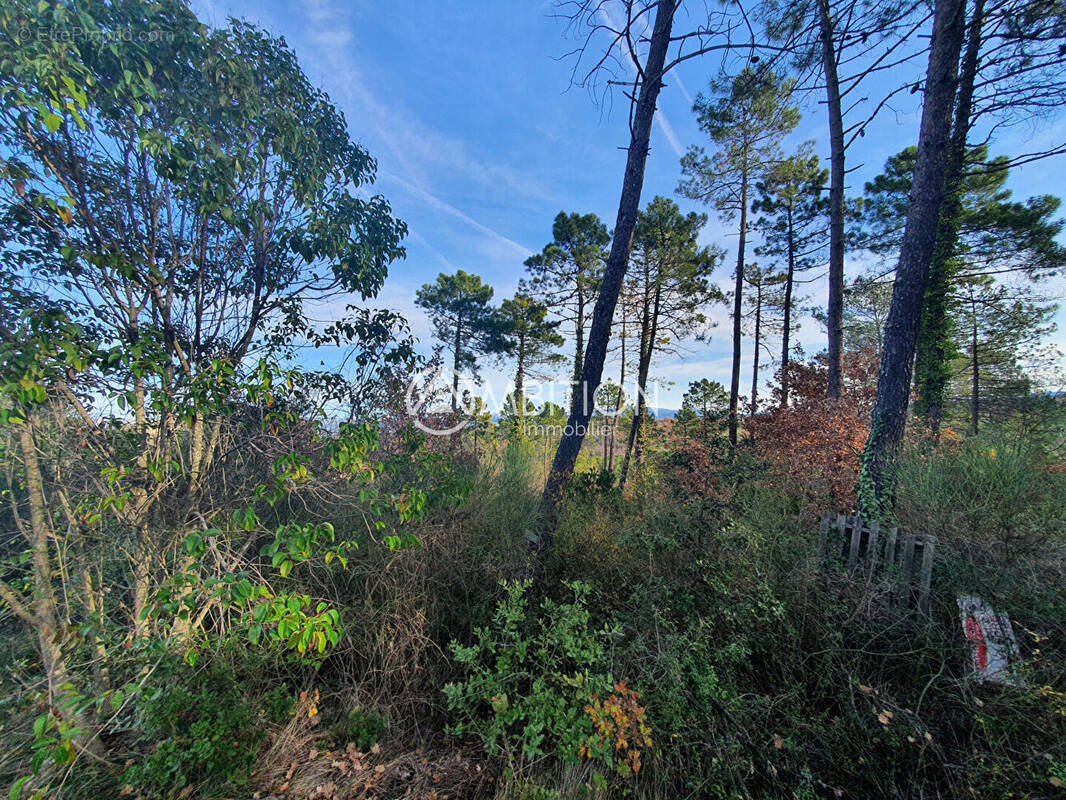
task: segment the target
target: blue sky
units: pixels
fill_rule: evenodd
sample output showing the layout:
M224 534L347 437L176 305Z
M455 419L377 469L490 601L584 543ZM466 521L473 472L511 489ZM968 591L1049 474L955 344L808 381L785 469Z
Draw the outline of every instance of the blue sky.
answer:
M511 295L523 271L523 260L550 240L552 219L560 210L596 213L613 228L628 138L625 99L598 105L585 89L569 88L573 60L564 57L575 46L550 2L431 0L384 3L359 0L193 0L202 21L221 27L230 15L245 18L288 40L310 80L325 89L347 118L352 138L366 147L380 164L376 187L410 228L406 260L395 263L377 304L403 311L427 353L432 343L429 322L413 302L417 287L459 267L480 275L496 289L495 301ZM674 197L685 210L705 210L712 215L703 237L728 249L717 278L728 286L736 236L708 210L674 195L680 172L679 159L687 144L704 143L691 112L692 98L717 71L717 62L692 60L671 73L661 96L641 204L658 194ZM687 342L682 356L663 360L653 368L653 377L665 382L660 405L676 408L689 380L706 377L727 383L730 352L727 311L716 308L711 314L718 324L709 342ZM849 192L857 194L890 155L917 140L918 113L911 99L883 114L849 155ZM1017 197L1062 191L1057 175L1064 167L1062 158L1019 168L1009 182ZM819 156L827 157L823 106L811 103L796 132L781 144L786 153L805 139L816 139ZM1064 137L1049 125L1011 129L995 152L1009 151L1031 141ZM809 353L823 348L823 331L813 319L804 318L798 339ZM812 303L824 304L824 281L811 284ZM746 342L742 385L750 385L750 342ZM490 367L485 375L497 384L507 373ZM862 271L860 263L848 263L849 277Z

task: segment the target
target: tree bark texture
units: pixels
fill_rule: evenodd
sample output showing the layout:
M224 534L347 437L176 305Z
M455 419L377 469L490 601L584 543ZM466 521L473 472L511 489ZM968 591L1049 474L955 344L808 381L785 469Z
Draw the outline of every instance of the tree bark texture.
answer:
M894 467L905 429L918 325L932 257L937 238L949 156L952 115L957 86L958 64L965 27L965 0L936 0L933 33L929 57L917 156L905 227L888 316L886 321L871 430L863 453L859 489L859 512L871 518L883 518L891 509L894 493Z

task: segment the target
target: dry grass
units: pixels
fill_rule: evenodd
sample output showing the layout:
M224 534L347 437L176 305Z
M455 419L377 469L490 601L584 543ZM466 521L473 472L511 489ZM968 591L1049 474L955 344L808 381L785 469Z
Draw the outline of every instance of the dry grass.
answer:
M318 694L302 696L289 723L277 732L260 758L253 779L257 797L291 800L362 800L371 798L445 800L491 796L496 776L474 750L456 747L453 743L411 750L395 737L374 745L363 753L353 741L334 746L318 722Z

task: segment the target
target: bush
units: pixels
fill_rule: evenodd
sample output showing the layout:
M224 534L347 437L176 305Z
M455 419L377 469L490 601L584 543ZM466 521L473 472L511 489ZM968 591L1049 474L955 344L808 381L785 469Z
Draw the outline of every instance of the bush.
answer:
M1026 439L997 436L984 436L932 449L917 446L910 449L901 465L897 495L897 514L902 524L916 531L931 533L963 543L997 548L1005 551L1029 550L1066 537L1066 477L1038 446Z
M453 641L451 647L456 661L466 669L466 680L444 687L449 706L459 719L448 729L454 734L475 734L489 753L502 753L513 766L551 755L565 763L576 763L582 758L594 759L623 775L640 770L642 752L651 746L650 733L638 695L605 671L607 641L618 633L610 628L594 629L585 603L591 587L576 581L565 586L573 593L573 602L557 603L545 597L538 619L528 616L528 596L531 581L504 583L506 594L499 604L491 626L475 630L476 643L467 647Z
M246 784L271 723L281 723L292 707L291 693L284 684L274 686L257 695L249 690L248 681L235 674L235 670L221 659L215 659L194 670L172 656L158 668L151 684L144 689L136 703L141 730L155 740L151 753L125 771L123 781L136 791L150 797L186 796L188 787L202 786L208 793L222 793L228 788Z

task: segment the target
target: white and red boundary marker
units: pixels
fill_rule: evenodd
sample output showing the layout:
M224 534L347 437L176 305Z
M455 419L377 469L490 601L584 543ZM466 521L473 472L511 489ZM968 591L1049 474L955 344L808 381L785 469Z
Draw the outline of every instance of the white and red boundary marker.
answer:
M1021 685L1021 680L1015 669L1020 657L1019 650L1010 621L1006 614L997 615L988 603L976 596L959 596L957 600L963 633L970 642L974 672L979 680L1007 685Z

